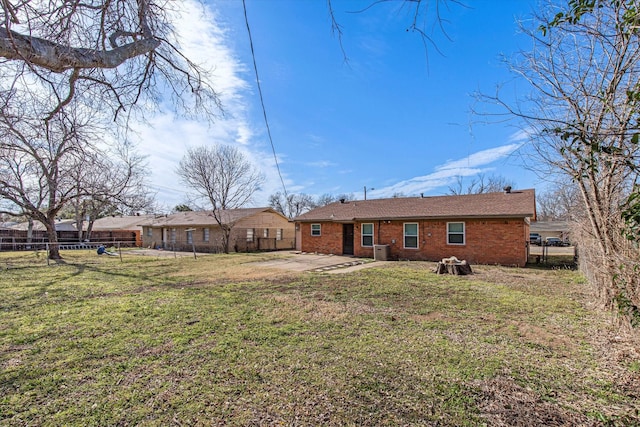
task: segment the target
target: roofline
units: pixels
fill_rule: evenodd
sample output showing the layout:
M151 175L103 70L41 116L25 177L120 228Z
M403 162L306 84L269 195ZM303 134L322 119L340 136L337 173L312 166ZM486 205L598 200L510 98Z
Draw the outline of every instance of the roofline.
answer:
M305 223L314 222L324 222L347 223L352 222L375 221L404 220L421 220L456 219L473 219L490 218L494 219L507 218L531 218L535 214L530 213L526 214L500 215L459 215L429 216L394 217L382 217L362 218L358 218L335 220L329 218L323 219L294 219L293 222Z
M185 226L221 226L214 217L213 223L197 223L195 224L191 222L186 223L178 222L180 223L167 224L167 219L173 216L179 217L182 212L171 213L173 214L162 215L157 218L150 219L151 223L147 222L137 225L143 227L163 227L172 226L176 227ZM277 214L288 222L292 222L291 220L281 213L271 207L258 207L256 208L236 208L227 210L227 211L250 210L255 210L256 212L239 218L239 219L233 222L234 224L243 219L252 217L260 213L269 212ZM199 214L212 212L212 210L202 210L198 211L190 211L190 212ZM224 222L223 225L228 225L228 222ZM225 210L218 210L221 212L225 212Z

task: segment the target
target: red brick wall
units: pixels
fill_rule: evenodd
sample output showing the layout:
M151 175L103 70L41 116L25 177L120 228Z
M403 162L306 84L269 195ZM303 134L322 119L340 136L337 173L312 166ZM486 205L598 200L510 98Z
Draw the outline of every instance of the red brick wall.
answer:
M321 223L321 236L311 236L311 223L300 223L301 245L301 251L306 252L316 252L326 254L334 254L341 255L343 252L343 223Z
M446 257L455 256L459 259L464 259L473 264L495 264L524 266L527 259L527 244L529 233L529 226L524 219L510 219L470 220L436 220L406 221L418 223L418 249L408 249L403 247L403 225L405 221L374 221L374 243L390 245L390 259L403 259L437 261ZM311 236L310 224L301 222L301 251L331 254L342 254L342 223L321 223L321 236ZM461 245L447 244L447 222L465 222L465 243ZM354 255L360 257L373 257L373 248L361 246L361 222L354 225Z

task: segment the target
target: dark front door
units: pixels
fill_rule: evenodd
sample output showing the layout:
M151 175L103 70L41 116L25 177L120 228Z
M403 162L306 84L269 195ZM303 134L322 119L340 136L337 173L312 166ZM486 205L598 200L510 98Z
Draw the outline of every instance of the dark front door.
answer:
M354 255L354 224L343 224L343 255Z

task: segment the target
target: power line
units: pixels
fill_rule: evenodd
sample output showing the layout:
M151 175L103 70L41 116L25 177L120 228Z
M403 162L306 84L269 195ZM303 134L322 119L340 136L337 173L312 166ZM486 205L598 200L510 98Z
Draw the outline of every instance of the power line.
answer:
M285 200L288 198L286 187L281 173L275 149L268 120L261 87L257 66L251 32L247 14L246 1L243 0L243 5L245 21L249 39L251 53L252 57L259 97L269 140L278 174L283 188Z

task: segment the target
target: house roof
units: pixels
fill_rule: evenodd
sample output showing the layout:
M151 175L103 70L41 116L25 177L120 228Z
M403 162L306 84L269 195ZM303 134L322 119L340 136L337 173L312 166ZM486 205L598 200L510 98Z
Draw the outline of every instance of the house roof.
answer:
M336 202L310 211L295 218L297 222L327 221L346 222L361 220L421 219L428 218L461 218L490 217L535 217L535 191L531 189L514 191L466 195L398 198Z
M95 231L133 230L142 229L139 225L142 222L155 216L152 215L130 216L110 216L98 219L94 222L93 229ZM74 219L64 219L55 221L57 231L77 231L76 222ZM21 230L28 230L28 222L23 222L14 224L11 228ZM36 220L33 224L33 229L41 231L47 229L41 222ZM86 230L89 224L84 220L83 227Z
M569 221L563 220L559 220L555 221L539 221L531 222L530 229L531 232L565 232L569 231L570 227Z
M137 230L141 229L140 224L154 218L154 215L132 215L130 216L109 216L102 218L96 220L93 225L93 230L99 231L102 230L108 231L115 230ZM84 226L86 229L87 225L85 222Z
M56 220L55 225L56 231L77 231L75 224L75 220L69 219L62 220ZM43 231L47 229L39 220L33 220L33 231ZM28 222L20 222L22 223L17 223L10 227L13 229L20 230L28 230Z
M217 226L218 224L211 211L191 211L187 212L181 212L169 215L159 216L141 223L142 226L163 227L189 226L204 225ZM285 216L271 208L267 207L262 207L258 208L245 208L225 210L221 211L223 224L231 224L248 217L264 212L270 212L280 216L288 221Z

